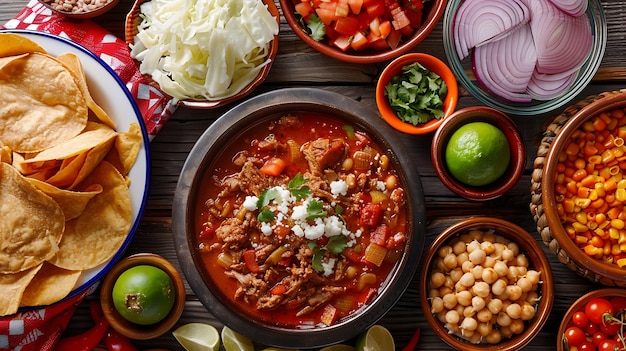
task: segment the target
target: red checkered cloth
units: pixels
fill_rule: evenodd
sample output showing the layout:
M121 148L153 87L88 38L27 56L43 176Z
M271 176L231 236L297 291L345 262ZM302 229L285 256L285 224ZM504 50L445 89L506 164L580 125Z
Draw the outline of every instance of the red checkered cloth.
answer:
M112 67L132 94L142 115L146 129L151 140L165 124L177 107L176 101L158 89L148 84L146 78L141 75L131 57L127 44L90 20L69 20L54 14L36 0L32 0L14 19L8 21L2 28L9 29L26 29L46 32L67 38L81 45L91 51ZM0 317L0 350L29 351L46 351L53 350L75 310L85 297L94 291L95 285L85 291L61 302L44 308L26 311L10 316Z

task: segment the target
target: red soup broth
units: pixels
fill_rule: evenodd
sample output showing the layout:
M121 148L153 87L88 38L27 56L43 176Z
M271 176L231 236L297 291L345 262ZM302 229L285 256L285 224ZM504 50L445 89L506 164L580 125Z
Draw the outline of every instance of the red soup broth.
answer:
M224 300L240 313L270 324L298 328L332 325L354 313L375 298L403 251L407 233L406 195L390 156L365 133L358 128L317 113L297 113L255 126L225 148L204 177L196 208L197 249L213 286L218 287Z

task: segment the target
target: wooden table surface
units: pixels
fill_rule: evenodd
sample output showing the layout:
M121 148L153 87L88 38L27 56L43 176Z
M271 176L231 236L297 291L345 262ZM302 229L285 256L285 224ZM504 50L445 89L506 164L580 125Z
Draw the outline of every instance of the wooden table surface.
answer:
M430 159L429 152L432 135L421 136L399 135L410 149L413 157L411 166L419 169L423 186L427 213L427 245L445 228L467 216L488 214L514 222L526 229L541 243L530 209L530 176L540 137L545 127L560 110L550 114L535 116L512 116L521 131L527 147L527 160L524 175L516 186L504 197L486 202L473 202L457 197L443 185L435 175ZM196 110L179 108L151 144L152 169L150 192L145 213L138 231L126 254L150 252L162 255L179 267L174 248L171 226L171 206L179 173L190 149L205 129L223 113L235 105L233 104L214 110ZM344 94L375 110L374 90L377 78L385 63L364 65L348 64L324 56L302 43L281 17L279 52L268 78L252 95L285 87L316 87ZM602 2L608 22L608 44L601 67L591 83L572 103L591 95L626 87L626 1L607 0ZM555 348L559 323L570 304L580 295L600 287L579 276L557 260L555 255L542 244L552 264L556 294L554 307L544 328L525 350L551 350ZM394 308L378 322L392 331L398 350L405 345L417 327L423 331L417 350L442 350L449 349L429 328L419 305L417 279L414 279L408 289ZM195 296L187 284L186 306L178 325L193 322L206 322L221 328L222 324L213 317ZM125 15L133 3L129 0L121 0L114 10L94 20L119 37L123 37ZM441 20L425 41L415 47L413 51L430 53L444 60ZM157 348L183 350L169 332L157 339L134 342L140 349ZM78 309L66 331L69 336L84 330L91 324L87 306L84 302ZM14 17L27 4L27 0L1 0L0 5L0 24ZM458 108L481 104L462 90Z

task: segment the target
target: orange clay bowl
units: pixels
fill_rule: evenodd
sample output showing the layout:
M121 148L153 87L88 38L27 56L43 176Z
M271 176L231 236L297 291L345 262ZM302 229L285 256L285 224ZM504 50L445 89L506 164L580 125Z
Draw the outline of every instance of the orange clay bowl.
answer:
M174 326L181 316L184 308L186 297L185 287L181 276L175 267L167 260L159 255L147 253L140 253L125 258L116 264L106 276L100 288L100 300L104 315L115 330L129 338L139 340L145 340L158 337L166 333ZM173 308L165 318L156 324L148 325L139 325L130 322L120 315L113 304L112 291L114 285L118 277L125 271L130 268L139 265L150 265L159 268L167 273L172 280L175 290L175 300Z
M422 17L421 26L415 30L409 37L405 37L395 49L390 48L382 50L367 49L358 51L350 48L345 52L334 46L328 44L327 40L317 41L313 39L302 25L298 15L295 13L295 4L301 0L280 0L280 5L284 16L288 24L297 36L314 49L332 58L350 63L365 64L381 62L393 59L408 52L413 48L424 40L436 26L443 14L448 0L434 0L425 2L422 11Z
M419 292L421 308L429 325L440 339L457 350L474 351L494 350L505 351L519 350L526 346L540 331L548 319L554 301L554 291L552 271L548 260L542 248L532 235L517 225L501 219L490 217L473 217L453 224L438 235L424 255L419 276ZM509 339L503 339L500 343L492 345L485 343L473 344L460 338L449 332L436 316L430 313L431 309L429 294L430 277L433 263L438 256L439 249L449 243L452 239L461 234L475 229L485 232L492 232L518 244L520 253L524 253L528 260L530 268L540 272L540 283L538 287L539 302L536 306L535 317L525 322L525 327L522 333L513 336Z
M459 109L443 121L432 140L431 157L434 168L439 178L446 187L458 195L474 201L485 201L499 197L511 189L519 180L524 170L525 162L525 147L524 142L513 120L501 111L489 107L476 106ZM445 160L445 149L450 138L456 130L465 124L478 121L490 123L501 130L507 138L510 148L510 161L506 172L497 180L490 184L475 187L464 184L456 180L448 171Z
M267 56L270 62L260 69L258 75L239 92L231 96L216 100L183 99L178 101L179 106L196 109L214 109L242 99L250 94L260 85L265 81L271 69L273 63L278 52L279 34L277 34L271 42ZM134 45L134 38L137 33L137 28L143 19L139 16L141 12L140 5L150 0L136 0L126 17L125 22L125 40L128 45ZM280 14L273 0L262 0L269 11L276 20L280 25ZM148 83L159 90L159 84L149 78Z
M104 14L114 8L120 0L110 0L105 4L94 9L89 11L80 12L76 12L59 10L54 9L49 2L54 1L52 0L47 2L43 0L38 1L54 13L62 16L70 18L83 19L93 18Z
M542 194L542 204L551 234L567 257L558 257L562 261L568 259L575 264L576 272L589 280L610 286L626 286L626 268L619 268L616 264L604 262L589 256L580 248L573 241L567 234L557 211L557 198L555 190L555 175L560 156L574 131L578 130L584 123L601 113L626 108L626 93L621 92L595 101L583 107L566 122L553 141L546 157L541 182ZM618 177L625 173L620 169Z
M556 351L567 351L567 349L562 341L562 337L569 326L569 324L573 316L577 311L584 310L586 304L591 300L598 297L601 298L610 299L615 297L626 298L626 290L617 288L603 288L586 293L574 302L567 311L561 320L556 340Z
M378 80L376 88L376 101L379 112L385 121L397 130L409 134L425 134L433 132L440 126L444 119L451 115L454 111L456 107L458 99L458 88L456 79L449 67L442 61L435 57L428 54L420 53L410 53L399 57L391 62L383 71ZM385 93L385 88L392 78L402 73L402 67L416 62L418 62L423 66L430 71L439 75L447 85L448 91L443 103L444 116L440 119L435 118L421 125L415 125L402 121L391 107Z

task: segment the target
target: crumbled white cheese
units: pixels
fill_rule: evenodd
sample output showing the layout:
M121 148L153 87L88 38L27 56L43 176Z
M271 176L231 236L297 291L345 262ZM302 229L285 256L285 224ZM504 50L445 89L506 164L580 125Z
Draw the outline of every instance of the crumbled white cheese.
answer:
M336 216L329 216L324 219L326 236L329 237L342 234L345 227L344 223Z
M329 262L322 262L323 272L324 270L323 275L325 276L329 276L333 273L336 260L335 258L331 258L327 261Z
M384 182L379 180L376 185L377 190L383 191L386 190L386 187Z
M257 210L258 197L254 196L246 196L246 197L243 203L243 206L246 210L251 211Z
M323 220L320 218L316 218L314 222L314 225L309 225L307 224L305 228L304 226L304 230L305 238L306 238L310 240L316 240L322 237L325 233L325 226Z
M293 211L291 217L292 219L297 220L301 220L305 221L308 216L307 209L308 202L306 200L302 205L296 206L293 207Z
M262 222L261 225L261 230L264 235L268 236L272 234L273 232L273 230L271 224L266 222Z
M331 193L336 196L339 195L345 196L347 193L348 187L347 183L343 180L338 180L330 183Z

